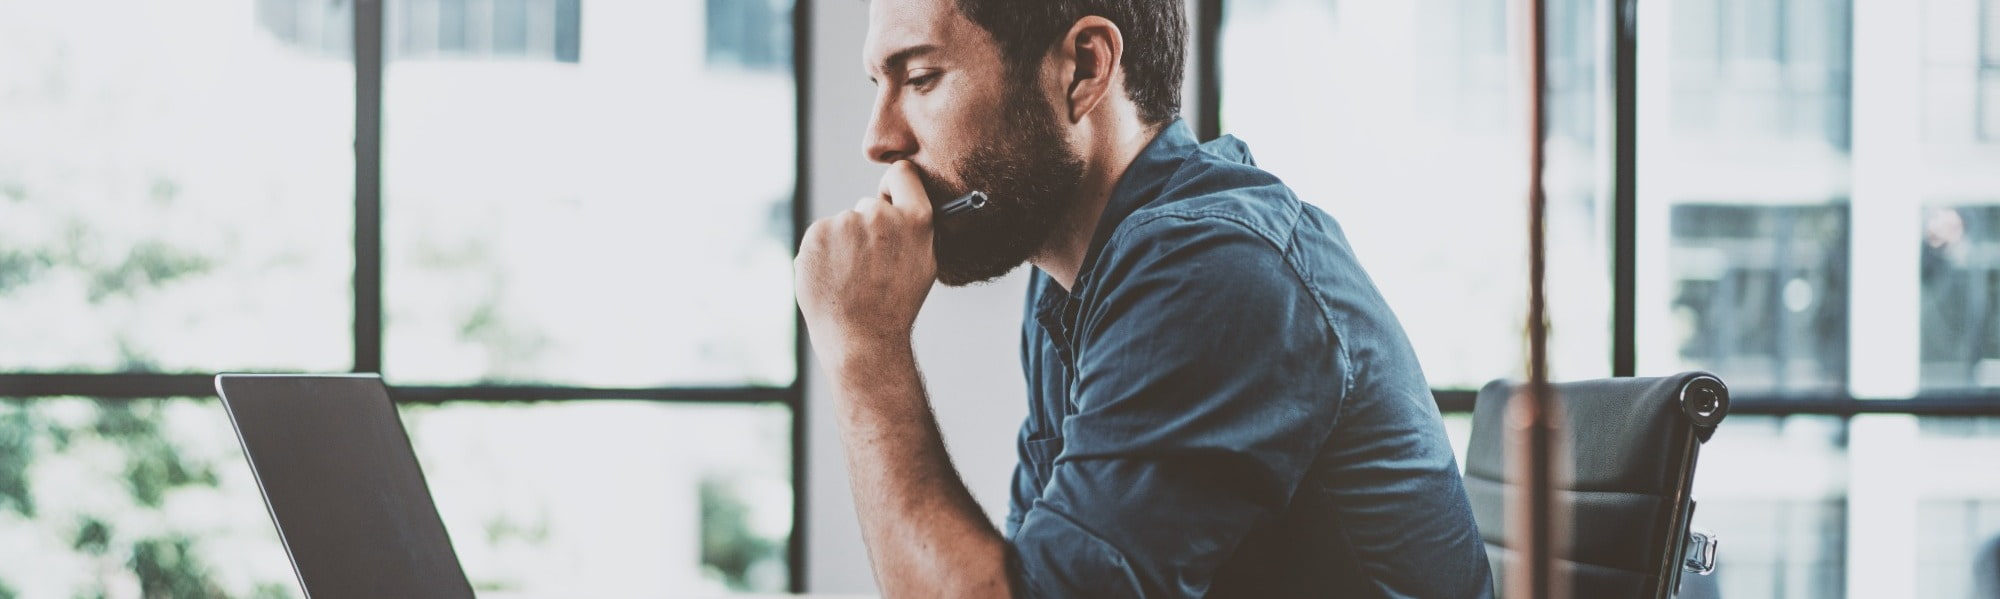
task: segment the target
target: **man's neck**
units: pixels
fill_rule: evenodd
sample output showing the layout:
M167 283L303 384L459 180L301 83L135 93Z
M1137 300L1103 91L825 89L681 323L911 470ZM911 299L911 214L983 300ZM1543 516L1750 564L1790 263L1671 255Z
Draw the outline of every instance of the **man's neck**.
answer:
M1086 172L1074 207L1030 263L1044 272L1067 291L1073 290L1076 280L1098 224L1114 190L1133 161L1166 126L1140 125L1120 128L1093 152L1085 156Z

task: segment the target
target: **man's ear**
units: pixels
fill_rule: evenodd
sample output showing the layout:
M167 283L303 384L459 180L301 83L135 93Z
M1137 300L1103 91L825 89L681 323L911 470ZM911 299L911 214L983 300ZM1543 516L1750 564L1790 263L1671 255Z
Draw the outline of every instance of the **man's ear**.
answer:
M1067 79L1066 100L1070 122L1076 124L1112 94L1114 81L1121 70L1123 46L1122 33L1114 23L1100 16L1086 16L1075 23L1060 43L1059 57L1070 69Z

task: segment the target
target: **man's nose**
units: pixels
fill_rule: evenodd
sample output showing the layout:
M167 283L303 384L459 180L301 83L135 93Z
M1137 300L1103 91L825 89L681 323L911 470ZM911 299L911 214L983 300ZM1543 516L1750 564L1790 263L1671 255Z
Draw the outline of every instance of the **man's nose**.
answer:
M872 119L864 138L864 152L869 160L883 164L889 164L896 161L910 158L916 151L916 141L906 123L888 110L878 110Z

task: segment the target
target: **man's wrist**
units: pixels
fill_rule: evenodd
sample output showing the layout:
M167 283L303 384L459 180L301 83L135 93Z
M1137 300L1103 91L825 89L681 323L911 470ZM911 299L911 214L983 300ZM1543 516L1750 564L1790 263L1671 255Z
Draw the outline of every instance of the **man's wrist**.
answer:
M845 336L831 343L815 343L815 352L826 372L838 383L851 378L878 379L882 375L898 367L914 367L914 351L909 336Z
M829 364L829 369L842 384L850 386L869 386L885 382L915 368L914 350L909 342L875 341L864 343L851 344Z

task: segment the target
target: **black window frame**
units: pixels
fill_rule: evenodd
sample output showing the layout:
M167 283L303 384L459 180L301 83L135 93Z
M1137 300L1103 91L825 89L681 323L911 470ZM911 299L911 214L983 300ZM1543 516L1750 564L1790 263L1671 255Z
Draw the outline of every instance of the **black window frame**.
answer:
M577 400L629 400L700 404L784 405L790 413L792 528L786 543L787 591L797 593L805 591L806 471L806 342L802 317L794 310L794 378L788 386L675 386L624 388L523 384L478 384L458 386L390 386L390 398L399 405L458 403L496 403ZM386 46L384 22L386 0L353 0L353 63L355 74L354 200L353 357L351 373L380 373L383 365L382 304L382 199L381 195L383 79ZM211 373L60 373L0 372L0 397L25 399L79 396L122 401L175 397L215 398ZM795 0L791 14L792 42L790 57L794 79L796 143L794 162L796 181L792 198L790 248L795 255L808 218L808 198L810 0Z

